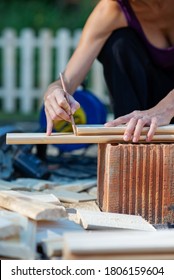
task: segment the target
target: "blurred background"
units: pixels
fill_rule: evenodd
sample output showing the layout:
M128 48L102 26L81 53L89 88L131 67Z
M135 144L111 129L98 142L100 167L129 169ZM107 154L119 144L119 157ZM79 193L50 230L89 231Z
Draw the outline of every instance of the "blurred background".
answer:
M0 124L17 121L34 121L38 120L43 100L43 96L50 82L54 81L65 67L68 60L78 43L81 32L87 18L98 1L99 0L7 0L1 0L0 3L0 99ZM108 99L101 66L96 60L87 78L86 87L100 99L107 107Z
M0 12L1 16L0 27L1 33L4 28L10 27L14 28L18 33L24 28L31 27L37 34L41 28L49 28L55 32L60 28L65 27L72 31L78 28L82 28L88 16L98 1L96 0L27 0L25 1L21 0L0 0Z

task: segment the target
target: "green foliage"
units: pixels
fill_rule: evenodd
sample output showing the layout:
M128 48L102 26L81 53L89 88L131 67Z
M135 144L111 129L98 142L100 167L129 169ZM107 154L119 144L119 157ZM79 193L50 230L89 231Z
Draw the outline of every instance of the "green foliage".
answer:
M0 12L1 16L0 25L0 32L5 28L9 27L17 30L18 32L22 29L27 27L32 28L37 32L42 28L49 28L55 31L62 27L66 27L72 30L78 28L82 28L86 20L96 3L96 0L81 0L75 5L66 5L67 2L62 0L8 0L0 0Z

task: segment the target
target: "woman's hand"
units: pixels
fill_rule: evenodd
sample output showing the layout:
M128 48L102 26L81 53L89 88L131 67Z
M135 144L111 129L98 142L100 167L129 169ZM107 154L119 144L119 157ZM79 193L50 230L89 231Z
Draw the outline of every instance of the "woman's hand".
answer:
M170 123L171 120L174 115L174 91L172 91L154 107L148 110L140 111L134 111L129 114L120 117L116 119L105 124L105 126L109 126L110 127L119 125L124 124L126 124L126 128L123 137L124 141L128 141L132 140L132 142L138 142L143 128L145 126L149 126L149 129L147 133L146 140L147 142L151 141L153 137L158 126L166 125Z
M46 130L47 135L51 135L52 130L53 126L53 121L56 120L64 120L70 122L71 120L70 115L75 113L75 112L80 106L80 105L70 94L69 97L69 104L67 101L66 94L67 94L61 87L58 83L59 82L55 82L51 84L50 84L45 95L44 99L45 111L47 122L47 132Z

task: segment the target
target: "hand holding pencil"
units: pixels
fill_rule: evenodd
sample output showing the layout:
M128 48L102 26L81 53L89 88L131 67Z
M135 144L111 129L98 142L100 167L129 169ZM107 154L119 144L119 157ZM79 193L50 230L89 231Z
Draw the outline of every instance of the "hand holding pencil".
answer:
M62 87L66 95L67 96L65 96L69 105L70 105L69 93L67 92L66 88L62 74L61 72L60 74L60 78L62 85ZM72 126L74 134L77 135L77 131L74 119L72 112L70 114Z
M60 78L61 79L57 81L49 85L49 86L45 94L44 101L47 124L46 134L49 136L51 135L54 121L59 121L63 120L69 122L71 122L73 126L73 131L75 135L76 133L76 129L74 120L73 115L75 112L80 106L80 104L74 99L72 95L68 94L65 84L65 80ZM62 77L62 73L60 76Z

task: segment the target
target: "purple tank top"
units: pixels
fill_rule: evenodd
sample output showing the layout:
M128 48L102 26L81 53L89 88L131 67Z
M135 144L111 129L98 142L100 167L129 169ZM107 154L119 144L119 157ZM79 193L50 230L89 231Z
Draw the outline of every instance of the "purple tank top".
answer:
M150 54L154 62L154 63L158 65L164 69L171 71L174 73L174 46L167 48L164 49L158 48L154 46L150 43L146 37L142 28L130 4L128 0L117 0L127 20L128 26L132 27L137 32L144 42L144 43L149 51Z

